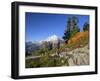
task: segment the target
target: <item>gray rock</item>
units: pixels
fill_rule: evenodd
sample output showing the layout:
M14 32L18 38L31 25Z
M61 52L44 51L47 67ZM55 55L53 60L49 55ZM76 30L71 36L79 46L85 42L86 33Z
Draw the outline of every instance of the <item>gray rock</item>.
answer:
M89 52L88 45L86 45L86 46L81 48L77 48L69 52L67 52L66 56L68 57L69 56L68 62L70 67L71 66L82 65L89 65Z

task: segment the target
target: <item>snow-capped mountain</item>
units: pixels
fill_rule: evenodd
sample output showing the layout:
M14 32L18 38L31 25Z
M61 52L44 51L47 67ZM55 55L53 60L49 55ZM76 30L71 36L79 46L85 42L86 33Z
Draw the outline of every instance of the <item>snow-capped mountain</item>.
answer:
M28 53L32 53L32 51L35 51L39 49L44 48L45 44L45 42L49 42L53 44L53 45L58 43L58 42L62 43L64 41L59 38L57 37L59 36L53 35L45 39L38 42L39 41L30 42L26 42L26 51L27 49Z
M45 40L45 41L49 42L47 41L51 42L50 41L54 43L58 42L60 39L55 35L53 35L49 37Z
M58 43L58 41L61 41L60 37L59 39L57 35L53 35L49 37L44 40L39 41L39 43L45 42Z

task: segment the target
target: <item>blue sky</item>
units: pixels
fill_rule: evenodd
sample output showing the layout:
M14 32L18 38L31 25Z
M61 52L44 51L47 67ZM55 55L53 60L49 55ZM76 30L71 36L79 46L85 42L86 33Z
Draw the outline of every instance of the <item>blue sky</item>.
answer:
M68 17L72 17L74 16L78 17L79 21L78 25L81 31L82 31L83 27L83 25L85 22L89 22L89 16L87 15L80 15L64 14L57 14L41 13L36 13L26 12L25 15L25 34L26 42L31 41L38 41L43 40L49 37L49 36L56 35L60 38L62 38L63 34L64 36L64 31L67 25L67 23Z

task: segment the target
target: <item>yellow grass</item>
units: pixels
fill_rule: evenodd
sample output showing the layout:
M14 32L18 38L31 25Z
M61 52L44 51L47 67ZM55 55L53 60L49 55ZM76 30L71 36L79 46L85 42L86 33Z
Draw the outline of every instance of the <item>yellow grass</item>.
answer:
M69 39L68 44L75 43L83 41L84 43L84 41L89 39L89 32L87 31L83 32L79 32L75 35Z

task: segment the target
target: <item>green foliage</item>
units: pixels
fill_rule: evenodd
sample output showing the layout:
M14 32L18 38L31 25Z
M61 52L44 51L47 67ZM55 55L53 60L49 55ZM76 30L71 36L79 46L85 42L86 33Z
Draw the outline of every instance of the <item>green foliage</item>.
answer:
M83 31L89 31L89 23L85 22L87 23L84 23L83 27Z
M40 67L40 63L39 60L35 59L36 60L28 59L25 61L26 65L25 63L26 67L27 68L31 68L36 67Z
M64 66L69 66L68 63L68 59L64 58L65 57L62 58L58 56L55 55L55 56L46 55L46 54L42 56L38 59L32 59L34 60L30 59L26 60L26 65L25 63L26 67L26 68L30 68L43 67L51 67Z
M74 16L71 18L69 17L67 22L67 26L65 30L64 35L62 38L66 41L67 41L78 32L80 32L80 30L77 24L78 24L78 18Z
M45 54L45 50L43 49L39 49L41 50L37 50L32 52L32 56L36 56L40 55Z
M67 23L67 28L65 30L63 38L64 40L68 40L70 37L70 30L71 22L71 18L69 16Z
M77 17L73 16L72 19L71 25L75 28L77 26L78 22L79 22Z
M80 29L77 27L75 27L71 32L71 37L75 35L76 33L80 32Z
M39 63L40 61L40 66L42 67L46 67L48 65L49 57L48 55L44 55L40 58Z
M43 49L41 49L39 50L38 51L39 54L44 54L45 52L45 50Z
M49 41L48 46L48 50L52 50L53 48L52 42L51 44Z

